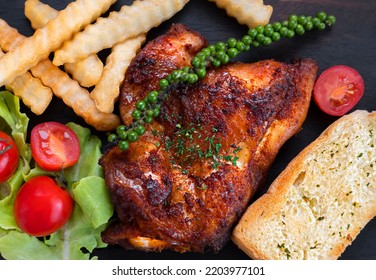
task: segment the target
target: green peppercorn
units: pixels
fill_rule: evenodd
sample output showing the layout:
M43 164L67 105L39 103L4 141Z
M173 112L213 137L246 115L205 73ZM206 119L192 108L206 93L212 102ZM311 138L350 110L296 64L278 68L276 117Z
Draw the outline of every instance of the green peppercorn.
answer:
M145 122L146 123L151 123L153 121L153 117L151 116L147 116L147 118L146 116L144 120Z
M144 126L140 125L138 125L134 130L138 135L139 136L143 135L145 132L146 131Z
M305 31L304 27L300 24L299 23L295 29L295 31L298 35L302 35L306 32Z
M122 132L118 133L118 138L124 140L126 140L128 136L128 132L126 131L120 131Z
M169 83L170 84L174 83L174 81L171 74L170 74L166 76L166 79Z
M129 142L125 140L121 140L118 142L118 146L120 150L124 151L128 149L129 149Z
M137 141L138 137L138 134L134 131L130 131L128 134L128 140L129 142L133 142Z
M319 11L316 15L316 16L319 20L323 22L324 21L326 20L327 16L326 12L322 11L320 13Z
M253 41L252 43L253 47L259 47L260 45L261 44L257 41Z
M312 21L307 21L307 22L304 27L305 30L307 31L311 31L313 28L314 27Z
M215 44L216 51L218 51L225 50L226 48L226 44L223 42L219 42Z
M204 78L206 75L206 68L198 68L197 70L196 68L196 73L199 78Z
M192 66L196 68L200 66L201 62L202 62L201 59L196 56L193 58L192 57L191 64Z
M128 130L126 129L128 128L124 125L119 125L116 129L116 134L118 134L118 135L124 131Z
M236 57L239 53L239 51L235 48L233 47L229 49L227 53L230 58L232 58Z
M175 82L178 81L180 79L182 72L182 70L178 70L180 69L172 71L171 75L174 82L175 80Z
M188 73L187 73L183 71L180 78L181 81L186 82L188 79Z
M271 37L272 41L275 41L273 42L278 41L279 41L281 37L280 33L276 32L275 31Z
M198 78L197 74L195 74L191 73L193 74L188 74L188 80L187 82L191 84L195 83L196 81L197 83Z
M298 16L296 14L292 14L290 15L288 20L291 21L297 21L298 20Z
M308 20L307 19L305 16L298 16L298 18L297 22L303 26L307 23Z
M264 35L268 37L271 37L274 32L274 30L272 26L268 26L270 27L266 27L264 30Z
M280 22L276 22L272 24L274 31L277 32L281 29L282 25Z
M226 53L225 56L224 55L221 59L221 63L223 64L227 64L228 63L230 59L228 55Z
M246 46L250 46L252 42L252 38L248 35L246 35L242 37L242 41L245 45Z
M279 32L282 37L287 37L288 29L288 28L284 26L282 27L281 27Z
M197 53L196 57L198 57L201 61L205 61L207 57L207 56L204 52L200 52L198 53Z
M326 24L330 26L334 24L335 24L336 20L336 17L332 15L329 15L326 20Z
M146 102L142 100L138 101L137 100L136 107L139 111L144 111L146 108Z
M156 108L153 110L153 114L152 117L158 117L160 114L160 108Z
M255 28L258 34L263 34L264 32L264 26L260 25L261 26L258 26Z
M211 51L207 46L205 49L204 47L201 51L201 53L203 53L205 57L205 58L211 55Z
M326 24L323 22L322 22L318 25L317 29L320 30L324 30L326 28Z
M149 103L156 103L158 99L159 94L158 91L154 90L154 91L149 92L147 96L147 99Z
M166 89L169 85L170 84L168 80L166 79L161 79L159 82L160 89L162 90Z
M260 43L262 43L265 37L266 36L260 33L256 36L256 40Z
M116 134L112 133L110 134L109 134L107 139L108 141L108 142L112 143L116 141L118 138Z
M292 30L288 30L286 37L289 38L293 38L295 34L296 33Z
M223 50L219 50L215 55L216 58L221 61L222 59L226 54L227 53Z
M256 29L253 28L248 30L248 35L253 39L255 39L258 33Z
M245 45L242 41L238 41L236 45L236 49L240 52L244 51L245 47Z
M215 45L211 44L208 46L209 51L210 49L211 54L215 52L216 50L216 49Z
M221 65L221 61L215 58L213 58L211 62L214 67L219 67Z
M227 41L228 47L230 48L234 48L236 46L237 42L238 41L234 38L229 38Z
M137 109L136 109L132 112L132 116L135 120L139 120L141 117L141 111L140 111Z
M314 28L318 28L318 27L321 22L319 18L315 17L313 17L312 20L311 20L314 27Z
M271 44L272 43L272 39L269 37L265 37L262 43L264 46L267 46Z
M298 24L297 21L293 20L291 20L290 22L289 20L288 28L291 30L295 30Z

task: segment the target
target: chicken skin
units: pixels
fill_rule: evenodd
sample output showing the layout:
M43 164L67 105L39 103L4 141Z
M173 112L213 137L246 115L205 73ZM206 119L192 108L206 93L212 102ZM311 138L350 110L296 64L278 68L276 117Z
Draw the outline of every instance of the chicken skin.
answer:
M152 251L168 249L180 252L217 252L228 242L232 230L265 177L270 166L284 142L299 130L306 116L317 71L317 64L309 59L301 59L290 64L269 60L249 64L237 62L207 71L206 77L194 84L179 83L168 88L167 97L162 103L160 116L151 124L146 126L147 131L124 152L115 146L108 150L100 160L105 172L105 177L118 218L102 235L103 241L109 244L119 244L125 248ZM136 101L145 98L148 92L158 88L158 81L168 75L172 70L189 65L192 57L207 44L205 39L199 34L180 24L176 24L165 34L147 44L133 60L127 72L120 99L120 112L124 123L129 125L131 120L130 112L134 109Z

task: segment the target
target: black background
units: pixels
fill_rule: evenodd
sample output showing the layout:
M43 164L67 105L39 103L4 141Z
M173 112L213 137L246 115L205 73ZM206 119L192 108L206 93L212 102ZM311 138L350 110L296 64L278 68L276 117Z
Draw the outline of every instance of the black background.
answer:
M354 109L363 109L371 111L376 109L376 53L376 38L375 34L376 26L376 0L336 0L332 1L318 0L263 0L267 4L272 5L274 9L271 21L281 21L291 14L315 15L317 11L323 10L336 16L338 22L331 28L322 32L314 31L290 40L284 39L268 47L263 47L252 49L247 53L241 55L238 59L246 62L250 62L268 58L272 58L287 62L296 57L309 57L315 59L319 64L319 73L333 65L341 64L351 66L358 70L365 80L365 95ZM166 31L172 23L184 23L198 31L207 38L210 43L226 40L230 37L240 38L247 32L248 27L238 24L236 20L227 16L225 11L217 8L215 4L206 0L190 0L183 10L167 21L150 31L148 35L149 40ZM337 119L321 112L312 101L307 119L299 133L288 141L280 151L269 173L268 178L259 195L268 187L273 180L285 167L289 161L311 142L330 124ZM119 247L111 246L104 249L99 249L94 252L101 259L245 259L249 258L230 241L218 254L194 254L188 253L182 254L170 252L156 253L149 253L134 251L126 251ZM346 250L340 259L376 259L376 220L373 219ZM33 31L24 15L24 0L0 0L0 17L19 30L21 34L28 36L32 35ZM30 118L29 129L39 122L54 120L64 123L73 121L86 126L84 122L59 100L56 97L42 116L34 116L27 108L23 108ZM43 2L49 4L57 9L62 9L71 1L65 0L44 0ZM123 5L134 1L119 0L110 10L118 10ZM105 141L105 134L92 131ZM109 50L104 50L100 54L104 59Z

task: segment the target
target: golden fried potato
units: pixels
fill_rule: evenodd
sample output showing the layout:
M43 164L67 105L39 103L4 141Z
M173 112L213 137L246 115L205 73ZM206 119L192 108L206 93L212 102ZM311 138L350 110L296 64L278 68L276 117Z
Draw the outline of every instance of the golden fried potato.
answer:
M79 82L82 86L86 87L90 87L95 85L99 80L102 74L103 70L103 64L96 54L93 54L75 63L68 63L64 65L65 70L72 75L73 79ZM36 29L42 28L47 25L48 21L54 18L58 15L58 11L53 8L47 4L42 3L38 0L26 0L25 3L25 15L29 20L33 28Z
M98 109L103 112L109 113L113 112L115 103L119 95L121 83L123 82L126 71L130 63L147 37L143 34L133 38L129 39L124 42L116 44L112 49L110 54L107 58L102 77L90 94L91 97L95 102Z
M50 87L55 95L63 100L65 104L72 108L78 116L82 117L88 124L99 130L109 131L115 129L120 122L120 119L115 114L107 114L99 111L95 105L94 101L89 97L89 92L81 87L77 82L73 80L64 72L54 65L52 63L49 59L46 59L41 61L34 67L30 69L34 77L38 78L42 81L44 85ZM0 19L0 46L6 51L12 51L12 48L17 48L17 44L12 44L12 42L17 42L20 44L26 39L23 35L19 34L17 30L11 27L4 21ZM42 93L37 96L33 96L33 100L23 102L27 105L32 104L35 106L33 102L45 103L47 99ZM25 82L25 87L29 84ZM16 77L13 82L17 81Z
M87 26L83 31L76 34L72 40L65 42L61 49L55 52L53 63L58 66L68 62L71 63L107 48L111 48L117 43L122 42L137 35L146 33L152 28L157 26L163 21L168 19L182 9L189 0L135 0L131 6L123 6L119 12L112 12L107 18L98 18L95 23Z
M29 20L33 29L36 30L42 28L46 25L47 25L48 21L54 18L58 15L58 11L53 8L47 4L42 3L38 0L26 0L24 8L25 7L24 11L25 15Z
M51 88L56 96L62 99L66 105L72 108L76 114L84 119L86 123L92 126L99 131L110 131L115 129L120 123L120 119L117 115L113 114L104 113L98 110L94 102L91 98L88 91L80 86L77 81L71 79L68 74L62 71L48 60L44 60L38 64L38 68L33 70L33 74L41 79L44 84L48 84ZM53 77L53 79L49 79L48 77Z
M268 5L264 5L263 0L208 0L215 3L220 8L225 9L228 15L237 19L240 24L244 24L251 28L255 27L259 25L266 25L269 21L271 17L273 10L272 6Z
M22 100L24 104L30 108L32 112L38 115L42 114L46 109L50 103L52 99L53 95L52 90L48 87L44 86L38 78L34 78L29 72L27 72L15 78L11 83L6 85L6 87ZM4 53L0 48L0 58Z
M79 31L86 25L92 22L110 7L116 0L76 0L75 2L71 2L64 10L60 11L57 17L49 21L45 27L37 30L33 35L25 40L14 50L5 54L0 60L0 86L9 83L16 77L36 65L42 60L48 58L49 54L59 48L63 42L69 39L74 33Z
M71 74L73 79L79 82L81 86L86 87L91 87L97 84L99 80L102 75L104 66L102 62L97 55L93 54L84 59L78 61L74 63L65 63L64 66L65 71Z

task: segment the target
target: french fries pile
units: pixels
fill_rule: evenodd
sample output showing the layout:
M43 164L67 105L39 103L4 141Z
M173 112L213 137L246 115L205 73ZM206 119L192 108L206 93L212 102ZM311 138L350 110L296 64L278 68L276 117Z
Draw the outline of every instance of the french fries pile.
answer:
M26 38L0 18L0 86L4 85L11 90L37 115L42 114L48 106L54 95L61 99L91 126L100 131L110 131L116 128L120 123L120 118L113 113L114 109L127 68L145 40L147 32L152 28L157 26L181 10L189 0L136 0L129 6L125 5L117 12L112 12L106 17L101 17L117 0L77 0L69 4L64 10L58 11L38 0L25 0L25 15L30 21L35 33L30 37ZM219 7L225 8L229 15L241 17L238 21L251 27L255 24L267 24L271 15L271 7L263 5L263 0L209 0L216 2ZM104 64L96 54L104 49L112 49ZM244 12L239 12L241 5L247 8ZM250 8L250 2L255 4L254 9ZM53 61L48 59L53 52ZM252 20L244 21L244 17ZM63 66L64 71L58 66ZM261 17L258 11L262 11Z

